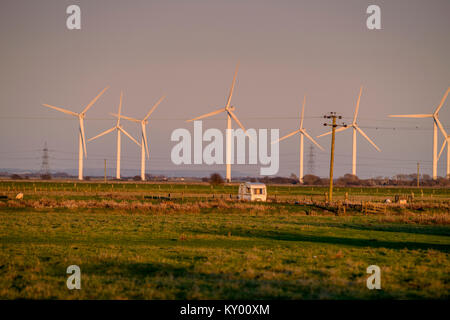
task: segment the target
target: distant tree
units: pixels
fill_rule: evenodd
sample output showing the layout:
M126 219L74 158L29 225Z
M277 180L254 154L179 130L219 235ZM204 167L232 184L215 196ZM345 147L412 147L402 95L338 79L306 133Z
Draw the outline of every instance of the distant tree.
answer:
M20 175L16 174L12 174L11 177L12 180L21 180L22 178Z
M209 182L209 178L208 177L204 177L200 180L202 180L202 182Z
M338 185L345 186L354 186L361 185L361 181L360 180L356 175L350 174L346 174L342 177L338 178L336 182Z
M315 175L310 174L303 176L303 180L304 184L309 185L318 185L322 184L321 178Z
M43 174L40 176L42 180L51 180L51 175L49 174Z
M138 175L137 175L133 177L133 180L136 181L140 181L141 179L142 178Z
M209 179L210 184L213 185L220 185L224 183L224 180L221 175L217 173L212 173Z
M436 180L436 185L439 186L445 187L450 186L450 180L446 178L442 177L438 177L437 182Z
M263 183L265 184L269 184L270 181L268 176L264 176L263 178L259 178L258 181Z

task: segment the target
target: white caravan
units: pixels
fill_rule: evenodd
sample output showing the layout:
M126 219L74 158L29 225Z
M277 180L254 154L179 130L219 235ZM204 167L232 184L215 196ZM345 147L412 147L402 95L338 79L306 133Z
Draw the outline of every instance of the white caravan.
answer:
M240 184L239 188L239 192L238 196L239 200L256 201L263 201L265 202L267 198L267 189L265 184L261 183L255 183L248 182Z

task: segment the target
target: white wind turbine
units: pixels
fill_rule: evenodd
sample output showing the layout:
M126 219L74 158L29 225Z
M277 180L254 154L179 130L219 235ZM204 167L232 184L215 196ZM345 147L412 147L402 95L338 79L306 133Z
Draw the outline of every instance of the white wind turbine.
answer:
M432 173L433 180L437 180L437 163L438 159L437 154L437 146L438 134L437 129L438 125L440 129L443 134L444 134L444 138L447 136L443 127L441 123L438 118L439 114L438 114L444 103L450 91L450 87L448 87L440 103L436 109L433 114L420 114L398 115L389 115L389 117L417 118L433 118L433 140Z
M134 142L139 146L141 145L128 133L128 132L124 130L120 124L121 112L123 96L123 92L121 92L120 99L119 108L117 118L117 122L115 126L101 133L94 137L89 139L88 141L90 141L94 140L115 130L117 131L117 157L116 174L116 178L120 180L120 171L121 149L121 133L123 133Z
M303 183L303 166L304 144L304 136L305 136L313 143L319 148L322 150L325 150L305 131L307 130L303 128L304 114L304 110L306 101L306 94L304 97L301 114L300 126L298 130L294 131L272 143L277 143L285 139L298 133L300 134L300 164L299 179L300 183Z
M79 120L79 153L78 158L79 162L78 171L78 179L83 181L83 153L85 158L87 157L86 143L85 138L84 124L84 120L86 113L92 106L109 87L106 87L84 108L82 112L78 113L73 112L62 108L46 104L43 104L43 106L54 109L61 112L77 117Z
M148 119L153 112L160 103L164 100L165 96L164 96L160 98L150 110L145 117L141 120L121 115L120 117L125 119L131 121L138 123L141 125L141 145L140 143L141 149L141 180L145 182L145 153L147 153L147 160L149 157L149 151L147 138L146 131L146 127L145 127L148 123ZM119 115L115 114L111 114L117 117L119 117Z
M357 119L359 108L360 100L362 92L363 87L361 86L357 102L353 120L351 124L348 126L339 128L334 131L336 132L340 132L345 130L351 127L353 128L352 155L352 174L356 176L356 159L357 143L356 138L357 140L357 132L358 132L379 152L381 151L378 146L374 143L358 125L357 123ZM331 134L331 132L331 131L318 136L319 137L320 137Z
M200 116L186 121L189 122L197 120L215 115L224 112L227 114L227 124L226 147L226 181L231 183L231 118L241 127L243 131L247 134L246 130L242 124L233 112L235 109L235 107L230 105L233 92L236 80L239 64L237 64L232 84L228 98L225 107L220 109Z

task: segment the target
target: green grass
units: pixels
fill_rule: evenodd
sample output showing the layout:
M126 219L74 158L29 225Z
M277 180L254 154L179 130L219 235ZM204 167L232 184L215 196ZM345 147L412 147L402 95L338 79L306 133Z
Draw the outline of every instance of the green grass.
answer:
M277 205L250 205L239 209L206 207L195 213L174 211L158 212L136 210L47 208L41 209L0 207L0 299L28 298L37 299L378 299L448 299L450 290L450 228L448 224L427 224L384 221L377 216L333 216L320 212L307 216L302 206L291 206L284 211ZM382 290L367 290L366 285L366 268L373 263L381 267ZM66 287L66 268L73 264L81 267L82 289L69 291Z
M45 197L61 198L82 200L95 199L102 199L109 196L123 193L129 195L134 193L142 198L145 195L157 195L167 197L170 193L171 197L188 197L202 199L213 195L228 197L230 194L236 196L238 192L238 184L213 186L207 184L177 183L110 182L106 183L97 182L39 181L18 181L2 180L0 184L0 195L14 196L19 192L23 192L26 199L39 199ZM383 201L387 198L393 199L395 195L402 195L407 196L413 194L415 200L427 202L444 201L450 201L450 188L380 187L335 187L333 192L334 200L344 200L347 194L349 201ZM290 185L268 185L268 198L275 199L308 200L323 201L328 191L328 187Z

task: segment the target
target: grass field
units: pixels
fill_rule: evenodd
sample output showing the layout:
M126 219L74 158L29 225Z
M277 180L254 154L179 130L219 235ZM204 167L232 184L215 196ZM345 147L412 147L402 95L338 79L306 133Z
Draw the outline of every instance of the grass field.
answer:
M323 198L324 188L270 186L269 195L277 195L280 201L261 204L226 201L226 194L236 194L237 186L223 186L212 188L207 185L117 183L113 185L97 183L27 182L4 182L0 183L0 194L10 198L0 201L0 299L28 298L37 299L381 299L449 299L450 288L450 190L423 188L423 197L420 189L388 189L358 188L337 190L337 197L343 197L346 192L357 201L362 199L378 201L394 195L415 192L418 206L389 207L385 214L364 214L350 210L339 216L303 201L312 197ZM73 264L81 267L82 290L68 290L66 286L66 268ZM368 290L366 286L366 267L374 264L381 268L382 290ZM146 195L168 195L178 195L171 200L145 199ZM25 193L22 201L12 199L19 190ZM218 196L203 202L212 192Z

